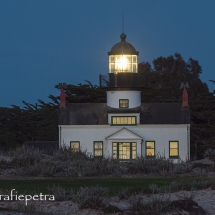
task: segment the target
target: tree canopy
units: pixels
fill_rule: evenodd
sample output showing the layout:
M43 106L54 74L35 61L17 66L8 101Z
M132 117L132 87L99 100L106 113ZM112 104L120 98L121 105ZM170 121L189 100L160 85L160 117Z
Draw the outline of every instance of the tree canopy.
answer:
M50 104L44 102L39 99L39 103L34 105L27 103L23 101L25 105L23 109L18 106L14 105L10 108L0 108L0 144L8 147L12 147L21 144L25 141L45 140L50 141L54 140L58 140L57 117L57 106L50 103Z
M142 93L142 102L177 102L181 97L182 91L180 88L181 82L188 82L190 87L189 88L189 99L195 99L199 93L208 93L209 91L207 85L200 80L199 76L202 72L201 66L197 63L199 62L190 58L186 63L180 54L176 53L173 57L173 55L166 57L159 57L153 61L153 67L147 62L143 62L139 64L138 75L139 73L139 78L142 82L145 89Z

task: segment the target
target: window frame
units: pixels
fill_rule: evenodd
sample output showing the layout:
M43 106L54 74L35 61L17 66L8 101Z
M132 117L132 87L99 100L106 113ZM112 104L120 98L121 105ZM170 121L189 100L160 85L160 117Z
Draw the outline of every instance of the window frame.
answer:
M146 142L145 140L145 157L148 158L155 158L156 154L155 156L155 141L151 141L147 140ZM147 142L153 142L154 144L154 148L151 149L154 149L154 155L152 156L147 156L147 149L150 149L148 148L147 147Z
M109 73L116 73L114 72L121 73L126 72L137 73L138 71L138 55L136 54L113 54L109 55L109 60L108 58L109 64ZM127 58L128 62L128 66L129 65L131 66L127 68L118 67L119 62L119 58L120 58L123 57ZM136 67L136 69L133 68L134 64ZM128 59L129 57L130 59L130 60Z
M112 142L112 157L113 157L113 151L114 143L116 143L116 148L117 146L116 152L117 150L116 158L113 158L114 160L124 160L122 161L129 160L133 160L137 159L137 146L137 142ZM119 151L120 153L119 146L119 145L123 143L129 143L130 145L130 157L129 159L125 159L119 158L120 156L120 155ZM131 152L135 151L131 149L133 149L132 147L132 143L135 143L136 144L135 148L136 146L136 152L135 150L136 154L136 156L134 159L133 157L133 153Z
M174 158L172 159L176 158L179 158L179 141L174 140L170 140L172 141L169 141L169 158ZM171 156L170 153L170 149L177 149L178 151L178 155L176 156ZM170 148L170 143L173 142L177 142L177 148Z
M93 153L94 157L103 157L103 141L93 141ZM98 142L102 143L102 155L100 156L95 155L95 143L97 143Z
M129 108L129 99L119 99L119 108ZM127 107L124 107L120 106L120 102L122 101L127 101Z
M111 116L111 125L114 126L136 126L137 124L137 117L135 116ZM113 124L113 118L115 118L116 117L122 118L125 117L131 117L135 119L135 124Z
M72 143L78 143L78 150L74 150L74 152L79 152L80 150L80 141L70 141L70 148L72 151Z

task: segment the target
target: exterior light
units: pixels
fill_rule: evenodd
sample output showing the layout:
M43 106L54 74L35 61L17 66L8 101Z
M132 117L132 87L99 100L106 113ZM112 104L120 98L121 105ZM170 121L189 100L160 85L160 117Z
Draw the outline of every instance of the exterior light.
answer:
M121 40L122 41L114 45L108 54L109 56L109 73L115 73L113 74L124 73L137 73L138 71L138 58L139 52L137 52L133 46L125 41L126 36L124 33L120 35Z

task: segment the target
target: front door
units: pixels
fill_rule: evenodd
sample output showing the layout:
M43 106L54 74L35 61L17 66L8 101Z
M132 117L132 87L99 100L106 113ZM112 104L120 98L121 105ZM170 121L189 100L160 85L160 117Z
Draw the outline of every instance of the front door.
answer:
M136 142L113 142L112 149L113 159L136 159L136 154L137 154L136 150L137 152Z

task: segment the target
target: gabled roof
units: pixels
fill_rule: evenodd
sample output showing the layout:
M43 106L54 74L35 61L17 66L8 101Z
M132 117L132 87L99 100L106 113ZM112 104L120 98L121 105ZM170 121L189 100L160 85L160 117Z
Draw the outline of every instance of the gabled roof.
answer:
M105 138L108 140L116 139L117 140L127 139L132 140L136 140L136 139L140 140L144 139L142 137L138 135L124 127L125 128L120 129L119 131L115 132L107 137Z
M59 108L58 113L58 124L61 125L108 125L108 113L140 113L140 124L144 125L151 124L190 124L190 112L189 107L184 107L179 103L142 103L140 107L126 109L120 108L113 108L109 107L106 103L68 103L65 108Z

